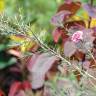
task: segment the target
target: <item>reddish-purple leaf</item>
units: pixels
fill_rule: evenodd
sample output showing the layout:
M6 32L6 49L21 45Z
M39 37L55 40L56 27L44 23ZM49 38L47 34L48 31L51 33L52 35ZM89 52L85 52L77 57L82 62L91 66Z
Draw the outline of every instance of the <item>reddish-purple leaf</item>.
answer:
M26 96L25 92L22 90L21 90L15 95L13 96Z
M32 63L32 67L30 64L29 67L28 68L30 73L30 77L29 77L32 81L32 88L35 89L42 87L44 83L45 77L45 75L52 66L57 59L57 57L55 56L53 56L48 53L45 53L37 55L38 56L36 59L36 55L34 56L33 54L33 58L32 56L30 63L31 65Z
M28 82L30 81L23 81L22 86L24 90L27 90L32 88L30 83Z
M81 30L85 28L86 26L84 22L85 21L80 20L79 21L75 21L65 22L64 26L66 29L75 28L79 30Z
M68 57L70 57L74 54L77 49L74 43L75 42L67 41L66 41L64 45L64 55Z
M24 91L25 91L32 88L31 87L31 86L29 82L27 81L22 82L24 83L20 82L17 81L13 83L10 88L8 96L26 96Z
M27 67L30 72L31 70L32 72L32 68L36 61L39 56L38 54L34 54L30 60L28 60L27 64L28 62Z
M96 36L96 27L93 27L92 30L93 30L93 34L92 34L95 38Z
M83 32L83 38L84 42L89 42L93 43L93 42L95 38L94 36L93 38L93 30L89 29L84 29Z
M67 11L63 10L65 11L61 11L54 16L52 17L51 22L54 26L61 27L62 27L64 22L63 22L67 17L67 16L71 14L71 12Z
M89 4L84 4L82 5L84 9L88 12L89 16L93 18L96 18L96 7L92 6Z
M55 29L54 29L52 33L53 37L55 43L57 43L61 35L61 33L59 29L57 28Z
M74 0L65 0L65 3L69 4Z
M8 96L15 96L15 95L18 89L19 90L21 87L21 82L15 82L11 85L10 90Z
M87 60L83 62L83 68L87 70L89 69L90 65L90 61Z
M70 3L64 3L61 5L60 6L58 9L58 12L65 10L70 12L71 14L71 16L75 14L80 8L81 7L81 3L79 2L72 2ZM67 1L68 0L66 0L66 1ZM69 15L69 17L70 17L70 16Z
M2 90L0 88L0 96L4 96L4 94Z

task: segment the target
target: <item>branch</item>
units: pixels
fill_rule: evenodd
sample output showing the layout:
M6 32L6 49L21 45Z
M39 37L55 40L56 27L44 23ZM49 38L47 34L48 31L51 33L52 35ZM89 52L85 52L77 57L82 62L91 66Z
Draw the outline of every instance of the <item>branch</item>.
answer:
M92 17L89 17L88 28L90 28L92 19ZM92 8L93 5L93 0L90 0L90 4Z

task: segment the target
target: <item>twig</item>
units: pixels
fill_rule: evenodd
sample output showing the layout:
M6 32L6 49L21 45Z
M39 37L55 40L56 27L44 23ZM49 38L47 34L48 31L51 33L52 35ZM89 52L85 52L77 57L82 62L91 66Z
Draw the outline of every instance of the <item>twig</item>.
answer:
M43 49L47 50L62 60L64 60L68 65L72 66L74 68L79 71L82 76L84 76L84 73L85 73L87 76L91 77L92 79L96 80L96 78L95 77L91 75L88 72L84 71L82 72L82 70L78 66L72 66L72 64L66 59L63 57L62 56L50 48L48 46L44 44L39 40L38 37L34 34L34 32L32 32L33 33L33 35L39 44ZM83 72L85 72L83 73ZM31 30L32 31L32 30Z
M88 28L90 28L92 19L92 17L89 17ZM93 0L89 0L90 2L91 8L93 5Z

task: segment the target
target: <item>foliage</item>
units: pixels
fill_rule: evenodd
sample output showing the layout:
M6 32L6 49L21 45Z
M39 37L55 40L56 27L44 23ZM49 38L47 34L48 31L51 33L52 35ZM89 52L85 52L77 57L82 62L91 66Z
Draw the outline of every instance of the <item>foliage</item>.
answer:
M4 9L5 5L4 0L0 0L0 11L1 13Z
M0 70L9 66L14 65L12 64L16 63L16 58L11 56L11 55L7 53L6 49L8 49L8 46L9 40L10 39L6 38L6 36L0 36Z
M14 75L10 76L11 83L7 86L7 93L6 91L6 84L2 84L1 89L5 91L9 96L15 96L13 95L20 96L30 96L30 93L26 95L26 91L31 92L32 96L36 96L32 94L33 93L38 90L43 90L43 92L41 91L41 96L45 95L46 96L54 96L58 95L63 96L95 96L96 90L96 35L96 24L95 26L96 20L96 8L94 2L96 2L96 1L92 0L83 0L79 1L75 0L66 0L58 7L57 11L51 20L51 24L55 27L54 28L52 32L49 31L53 27L51 27L48 25L50 20L49 19L55 11L55 7L57 7L55 0L48 2L50 1L45 1L41 0L37 1L39 2L38 4L36 0L31 0L29 1L33 3L25 3L26 1L27 0L22 1L14 0L15 1L11 2L13 4L18 3L14 7L12 11L10 11L11 13L5 13L9 16L8 14L14 15L13 13L16 12L16 17L10 19L5 16L6 15L1 15L0 22L0 34L6 36L7 36L11 39L10 44L11 47L8 47L9 53L15 56L17 61L15 65L7 66L7 69L4 65L4 67L1 71L1 74L5 70L10 73L9 76L13 71L13 74ZM20 77L22 80L15 78L13 78L15 74L19 73L18 78ZM6 74L3 74L0 79L1 82L6 76ZM22 4L22 9L21 7L19 11L21 16L17 15L19 6L21 6ZM45 29L43 30L37 31L41 28L42 29L43 27L47 29L48 27L48 33ZM32 11L31 15L31 11L34 7L37 8ZM28 7L28 11L24 11L24 7L27 10ZM81 15L84 14L85 18ZM46 19L48 22L45 24ZM35 5L31 7L31 4ZM23 82L26 80L27 78L27 82ZM48 16L47 20L46 17L46 16ZM52 3L52 7L50 7L51 5ZM3 93L1 90L1 94ZM44 4L44 7L40 7L43 6ZM28 72L24 71L27 70ZM52 11L53 13L50 12ZM41 14L46 14L44 15ZM33 18L30 17L32 16Z
M53 15L55 11L57 6L58 6L57 3L59 3L55 0L47 0L49 1L41 0L26 0L28 1L24 0L10 0L10 3L9 0L4 0L6 1L5 5L6 3L6 10L5 8L6 13L10 16L18 15L18 13L22 15L23 17L22 16L23 20L27 23L25 24L34 24L40 28L41 29L45 29L43 28L48 29L50 30L51 26L50 25L50 19L52 15ZM64 0L60 0L60 2L62 1Z

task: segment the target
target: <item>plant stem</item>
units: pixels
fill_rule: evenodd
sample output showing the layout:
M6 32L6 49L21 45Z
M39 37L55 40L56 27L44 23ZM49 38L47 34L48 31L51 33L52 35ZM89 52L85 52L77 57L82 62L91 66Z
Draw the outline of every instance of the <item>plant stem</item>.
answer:
M88 28L90 28L92 19L92 17L89 17ZM90 4L92 8L93 5L93 0L90 0Z

